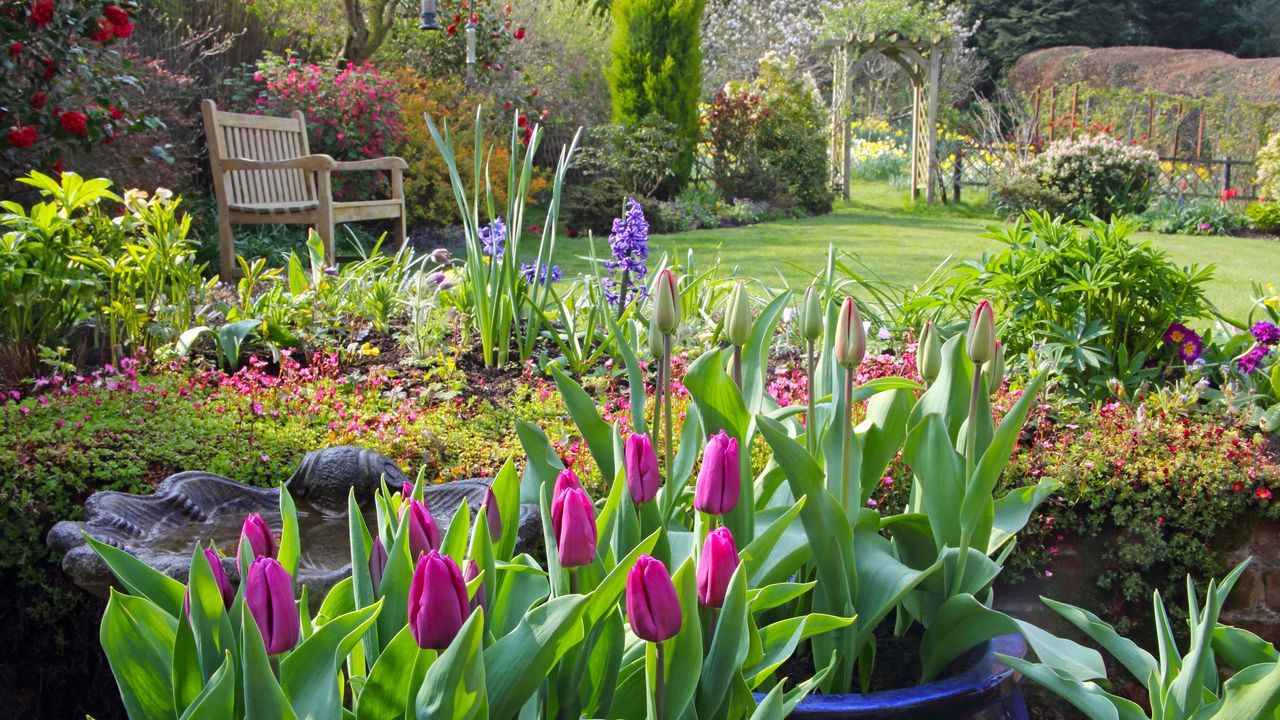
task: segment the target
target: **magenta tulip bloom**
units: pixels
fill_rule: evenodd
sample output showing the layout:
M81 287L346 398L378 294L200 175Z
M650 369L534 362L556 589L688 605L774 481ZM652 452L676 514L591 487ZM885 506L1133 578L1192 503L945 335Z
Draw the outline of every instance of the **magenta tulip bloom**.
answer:
M675 636L681 628L682 616L680 604L671 577L662 562L648 555L642 555L627 577L625 600L629 624L636 635L646 641L658 643Z
M425 504L416 500L407 500L402 507L401 513L408 511L409 515L408 531L411 557L415 558L422 554L439 548L442 542L442 536L439 528Z
M720 527L710 532L705 540L697 571L697 591L700 604L710 608L720 608L723 604L730 581L740 562L734 538L727 527Z
M502 532L502 520L496 496L490 487L486 492L485 496L482 502L482 506L485 510L486 518L491 539L495 542L500 539Z
M561 495L561 512L558 520L553 519L553 528L557 542L560 565L566 569L590 564L596 557L596 533L594 508L585 491L579 488L570 488Z
M252 552L253 559L260 557L274 557L276 553L275 539L271 531L261 516L257 514L250 514L243 522L239 544L237 548L237 559L241 554L240 549L247 542Z
M463 625L471 611L463 578L458 566L450 557L440 555L435 549L419 557L411 583L408 600L408 623L412 635L419 646L424 649L442 650L448 647Z
M402 487L401 492L402 498L407 499L411 497L413 493L414 489L414 484L407 481L402 483Z
M625 446L625 472L629 490L634 503L638 505L648 502L656 496L661 480L658 464L658 459L649 437L644 434L634 433L627 438Z
M567 490L572 489L585 490L574 472L569 468L560 472L553 487L551 510L553 527L558 527L563 503L563 496Z
M235 592L223 568L218 554L213 549L205 549L203 552L218 588L225 608L229 610L234 601ZM190 618L190 593L189 588L184 597L184 609L189 620Z
M370 554L369 567L373 590L376 592L380 586L388 560L388 555L381 541L380 537L375 537L373 547Z
M282 565L272 557L258 557L250 566L245 588L245 604L261 632L268 655L276 655L292 649L297 643L300 635L300 618L294 598L292 578Z
M738 449L738 441L721 430L708 441L705 449L701 468L695 490L695 509L713 515L721 515L731 512L738 504L741 491Z
M475 592L470 601L469 607L473 611L478 608L483 608L487 613L487 596L483 579L477 587ZM469 584L476 578L480 576L480 570L475 560L471 560L468 565L463 577L465 584Z

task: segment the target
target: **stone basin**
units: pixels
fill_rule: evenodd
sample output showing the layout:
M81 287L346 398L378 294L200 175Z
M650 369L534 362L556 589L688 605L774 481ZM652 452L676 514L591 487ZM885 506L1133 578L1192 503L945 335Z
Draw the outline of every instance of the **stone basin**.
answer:
M47 544L64 555L62 567L81 588L104 598L115 581L107 566L86 543L81 533L127 551L167 575L185 583L194 547L212 542L223 555L223 567L234 583L239 575L234 556L242 523L247 514L258 513L277 534L281 527L278 490L251 487L213 473L191 471L174 474L160 483L150 496L107 491L93 493L84 504L84 521L59 521L48 534ZM408 479L393 461L373 451L353 446L341 446L310 452L286 484L297 506L301 551L296 585L308 587L308 597L316 607L330 588L350 574L347 497L353 487L368 528L376 525L372 499L384 475L389 488L397 489ZM424 501L443 531L461 503L466 502L474 515L490 484L478 478L424 487ZM541 538L541 526L536 506L521 506L517 552L533 549Z

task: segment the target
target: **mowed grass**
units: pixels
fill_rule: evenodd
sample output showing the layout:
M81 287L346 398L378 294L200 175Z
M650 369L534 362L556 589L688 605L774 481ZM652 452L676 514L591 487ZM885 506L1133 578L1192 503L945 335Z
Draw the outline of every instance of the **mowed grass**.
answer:
M650 253L655 258L666 252L683 260L691 249L696 264L705 267L719 257L725 272L755 278L774 286L803 284L824 266L828 245L861 261L866 269L888 282L910 286L919 283L947 259L978 259L984 251L999 249L1000 242L980 236L991 226L1002 224L984 205L967 203L930 207L911 203L907 192L884 183L858 183L853 187L851 202L840 202L830 215L740 227L651 236ZM1173 235L1140 233L1139 238L1152 240L1180 265L1217 265L1208 292L1210 298L1227 316L1244 318L1253 303L1251 283L1269 281L1280 285L1280 242L1270 239ZM588 241L561 237L556 255L568 274L587 269ZM597 237L594 250L601 259L608 254L607 241Z

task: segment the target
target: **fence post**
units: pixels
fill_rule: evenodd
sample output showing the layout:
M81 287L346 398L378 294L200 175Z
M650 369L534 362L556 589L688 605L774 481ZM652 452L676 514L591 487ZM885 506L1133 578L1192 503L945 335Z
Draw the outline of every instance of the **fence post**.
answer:
M1231 188L1231 170L1233 162L1232 158L1226 158L1223 165L1223 188L1224 192Z
M962 165L964 154L964 144L959 144L955 154L955 160L953 166L953 199L956 204L959 204L961 197Z

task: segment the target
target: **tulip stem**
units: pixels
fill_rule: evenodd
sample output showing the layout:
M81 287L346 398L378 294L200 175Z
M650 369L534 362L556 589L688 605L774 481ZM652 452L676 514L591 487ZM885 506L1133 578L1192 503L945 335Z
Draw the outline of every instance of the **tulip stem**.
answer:
M978 405L981 395L980 383L982 376L982 364L975 363L966 429L965 450L966 474L965 478L966 488L972 483L977 461L976 451ZM960 544L955 577L952 582L951 595L955 595L961 590L967 562L968 548L972 529L962 527Z
M852 397L854 374L855 370L851 368L846 368L845 372L843 397L844 409L842 460L843 491L842 496L843 508L847 515L850 511L850 498L853 428Z
M664 475L669 481L671 477L673 420L671 386L671 372L672 336L668 334L663 334L663 347L664 387L663 392L665 399L663 406L664 416Z
M733 346L732 367L733 379L739 390L743 390L742 373L742 348L737 346Z
M665 720L665 666L665 656L663 642L656 642L656 649L655 698L656 716L657 720Z
M570 594L578 594L579 591L578 586L578 579L576 567L568 569L569 577L569 584Z
M815 383L814 379L815 367L815 342L809 339L806 343L807 379L806 395L807 401L807 410L805 418L806 430L806 445L811 455L817 457L817 431L815 415Z

